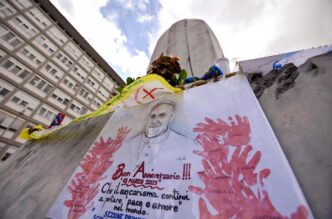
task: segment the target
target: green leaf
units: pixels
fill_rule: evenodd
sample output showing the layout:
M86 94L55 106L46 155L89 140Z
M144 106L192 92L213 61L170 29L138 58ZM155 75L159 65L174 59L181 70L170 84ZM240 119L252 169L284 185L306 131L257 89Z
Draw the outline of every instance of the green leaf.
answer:
M130 84L135 80L133 78L129 77L128 76L126 80L128 86Z
M179 75L179 84L183 84L185 79L187 78L187 71L184 69L182 69Z
M119 87L115 89L120 93L122 92L123 88L124 87Z

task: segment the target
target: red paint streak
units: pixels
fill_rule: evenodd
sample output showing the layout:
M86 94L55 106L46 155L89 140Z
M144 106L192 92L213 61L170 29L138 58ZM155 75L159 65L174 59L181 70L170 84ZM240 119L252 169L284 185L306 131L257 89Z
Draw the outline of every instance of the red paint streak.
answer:
M262 155L260 151L252 151L253 147L249 145L250 139L250 126L248 118L244 116L235 115L235 122L232 117L228 117L229 123L219 119L215 121L209 118L205 118L205 122L198 124L194 131L198 133L194 140L201 145L203 150L193 152L203 158L202 163L204 171L197 173L205 185L205 189L195 186L189 186L190 191L200 196L199 203L200 218L204 219L221 218L280 218L303 219L308 217L308 210L302 205L297 208L296 212L289 217L282 215L274 206L270 199L267 191L263 189L264 181L271 173L270 169L263 169L256 172L256 168L261 159ZM207 207L207 202L217 211L216 215L211 214ZM230 149L235 149L231 155Z
M102 136L99 142L97 140L94 145L81 161L80 166L82 171L74 175L74 179L72 179L70 184L67 188L71 194L71 199L64 202L64 206L69 207L68 218L71 219L77 219L93 206L93 202L91 202L96 195L99 189L99 181L105 178L103 175L106 171L113 163L113 154L121 147L124 140L130 130L126 127L122 128L119 128L115 139L109 138L105 142Z
M132 186L136 188L139 187L148 188L162 190L165 188L161 188L157 186L148 185L138 184L132 184L125 183L121 184L124 185L128 187L131 187Z
M155 98L152 94L155 90L160 89L164 89L162 88L153 88L152 90L148 91L144 88L143 87L143 91L147 94L143 97L144 100L147 96L152 97L150 98L154 100Z

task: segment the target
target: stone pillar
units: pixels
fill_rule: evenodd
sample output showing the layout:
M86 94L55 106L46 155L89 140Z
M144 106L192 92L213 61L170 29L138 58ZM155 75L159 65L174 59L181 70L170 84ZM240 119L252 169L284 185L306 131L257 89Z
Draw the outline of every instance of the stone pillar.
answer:
M165 55L174 55L180 57L180 66L188 71L188 76L202 76L212 65L216 63L217 59L225 57L218 41L210 27L202 20L196 19L185 19L179 21L174 24L159 38L150 61L150 63L159 57L162 52Z

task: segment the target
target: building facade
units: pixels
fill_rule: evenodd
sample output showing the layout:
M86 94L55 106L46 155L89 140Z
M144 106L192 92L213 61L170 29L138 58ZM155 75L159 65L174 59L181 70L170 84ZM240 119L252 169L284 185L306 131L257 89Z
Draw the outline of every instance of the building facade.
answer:
M48 126L59 111L66 115L64 123L68 123L76 117L93 111L118 92L114 89L125 84L116 73L48 0L1 0L0 5L0 15L1 19L0 32L0 158L3 162L26 141L18 138L18 134L23 128L40 124Z

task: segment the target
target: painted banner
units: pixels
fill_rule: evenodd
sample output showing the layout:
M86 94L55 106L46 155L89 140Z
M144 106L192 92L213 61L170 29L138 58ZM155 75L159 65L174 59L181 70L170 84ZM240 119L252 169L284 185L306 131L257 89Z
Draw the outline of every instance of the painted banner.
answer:
M121 93L113 97L108 101L101 106L95 111L78 117L71 121L71 123L79 122L79 121L112 112L117 109L124 107L128 107L148 103L152 101L173 93L182 92L182 89L173 87L162 77L154 74L151 74L137 79L132 83L124 87ZM46 129L41 125L35 125L32 129L28 128L24 128L19 135L19 138L27 140L36 139L40 139L45 137L54 132L59 130L65 126L58 125L50 127Z
M278 218L300 219L313 217L282 150L247 81L243 74L231 78L170 95L146 104L116 110L87 153L48 213L48 218L88 218L99 219L118 218L129 219L152 218L251 218L255 219Z

